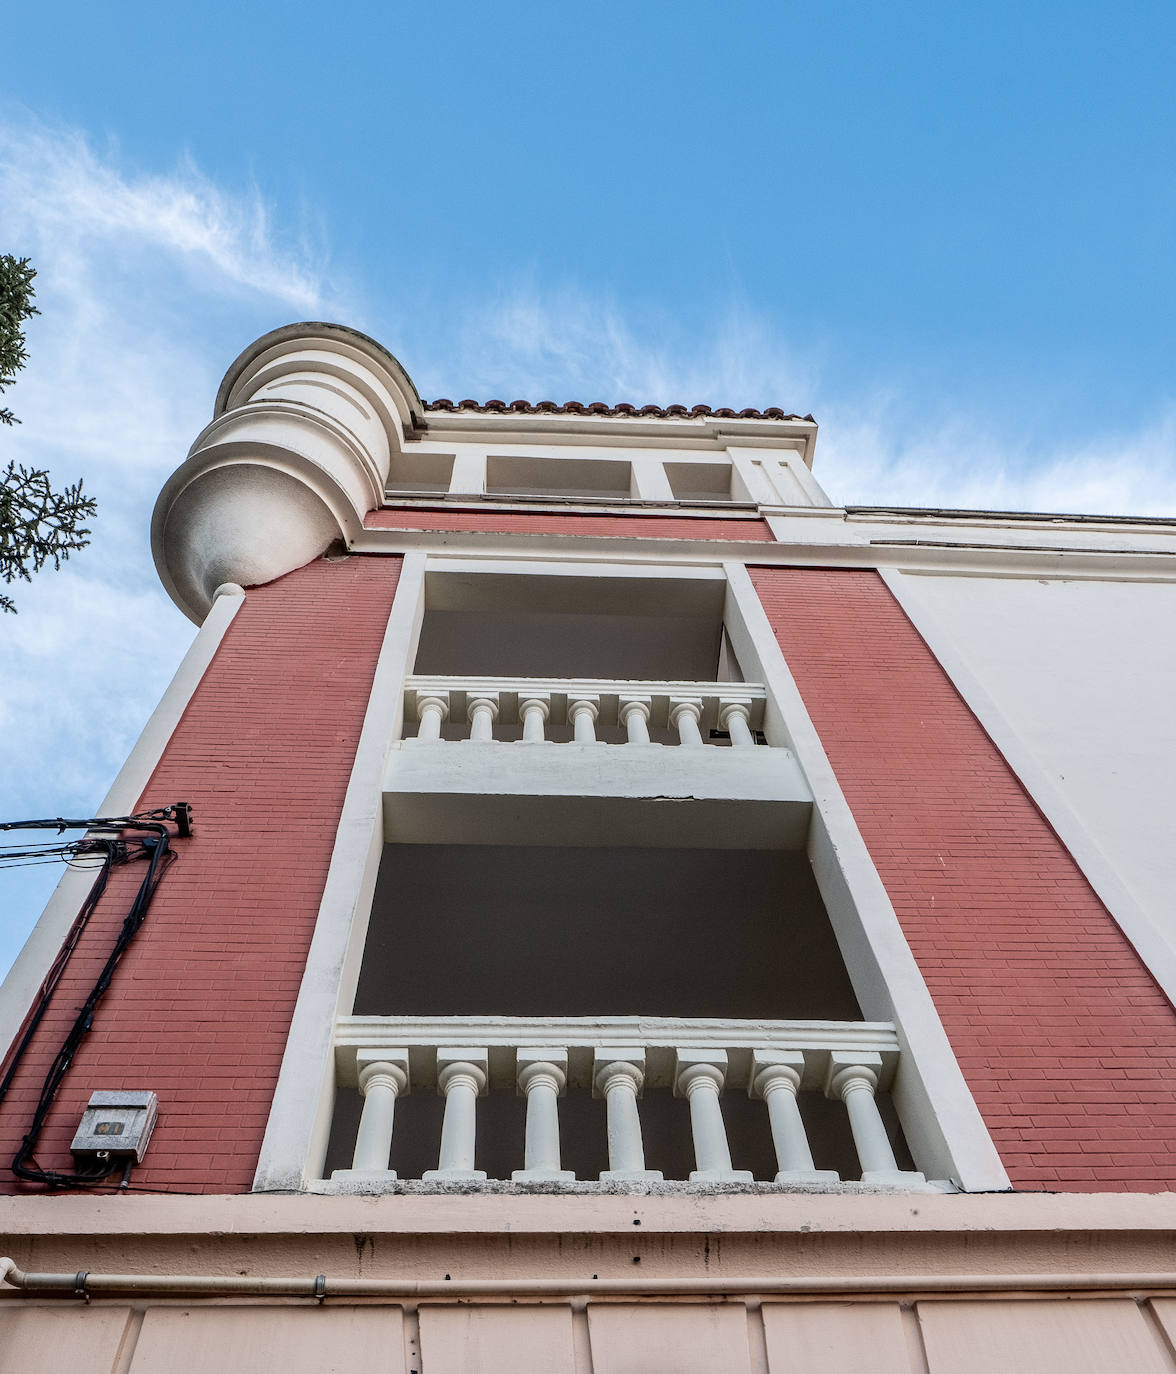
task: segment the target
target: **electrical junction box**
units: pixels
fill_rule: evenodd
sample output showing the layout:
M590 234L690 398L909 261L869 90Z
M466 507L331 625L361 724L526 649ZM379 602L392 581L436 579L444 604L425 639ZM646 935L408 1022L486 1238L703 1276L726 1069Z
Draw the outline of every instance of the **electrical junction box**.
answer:
M133 1156L135 1163L141 1162L157 1120L158 1108L157 1094L149 1091L100 1091L92 1093L71 1146L72 1153L81 1160L89 1160L99 1155L115 1158Z

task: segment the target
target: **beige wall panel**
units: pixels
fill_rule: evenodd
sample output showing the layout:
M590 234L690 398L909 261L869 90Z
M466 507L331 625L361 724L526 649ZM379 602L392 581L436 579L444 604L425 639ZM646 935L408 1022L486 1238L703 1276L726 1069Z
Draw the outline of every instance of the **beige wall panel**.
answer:
M1128 1371L1132 1374L1172 1374L1173 1368L1146 1319L1131 1299L1068 1300L1036 1299L1000 1301L920 1302L917 1308L931 1374L1090 1374L1108 1374L1112 1371Z
M574 1374L572 1311L567 1304L543 1305L532 1304L516 1306L420 1306L421 1369L427 1374Z
M397 1307L271 1306L152 1308L146 1313L129 1374L268 1374L405 1374L403 1311Z
M912 1374L899 1305L878 1303L768 1303L762 1309L770 1374L874 1374Z
M591 1304L588 1309L593 1374L748 1374L749 1364L746 1308L741 1304L655 1304Z
M1176 1350L1176 1299L1170 1298L1158 1298L1150 1300L1150 1305L1166 1335L1173 1349Z
M57 1374L66 1369L85 1370L87 1374L111 1374L130 1315L128 1307L92 1307L79 1304L60 1308L6 1303L0 1310L0 1369L5 1374Z

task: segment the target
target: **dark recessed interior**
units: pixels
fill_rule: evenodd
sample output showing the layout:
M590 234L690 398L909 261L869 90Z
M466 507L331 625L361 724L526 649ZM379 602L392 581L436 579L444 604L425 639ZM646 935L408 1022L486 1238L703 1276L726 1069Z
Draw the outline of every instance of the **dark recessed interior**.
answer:
M807 860L802 854L772 851L386 845L355 1004L356 1015L603 1015L652 1014L700 1017L859 1019L861 1015Z

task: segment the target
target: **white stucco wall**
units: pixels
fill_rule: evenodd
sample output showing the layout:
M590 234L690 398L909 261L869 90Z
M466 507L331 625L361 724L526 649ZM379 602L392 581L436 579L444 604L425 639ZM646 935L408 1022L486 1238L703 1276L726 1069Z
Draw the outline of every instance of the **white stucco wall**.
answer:
M1173 843L1172 789L1176 774L1176 584L1167 582L929 575L891 572L887 580L976 713L1111 908L1132 935L1129 896L1169 947L1176 953L1176 847Z

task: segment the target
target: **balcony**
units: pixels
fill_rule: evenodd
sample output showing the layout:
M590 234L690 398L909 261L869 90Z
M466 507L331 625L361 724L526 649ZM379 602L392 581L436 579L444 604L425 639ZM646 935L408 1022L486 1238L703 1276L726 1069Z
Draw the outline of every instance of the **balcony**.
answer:
M877 1187L924 1188L924 1177L901 1164L877 1100L890 1086L900 1054L896 1034L889 1023L817 1021L744 1021L658 1017L559 1018L470 1016L441 1018L351 1016L336 1023L336 1063L341 1096L358 1094L363 1105L352 1137L351 1168L333 1170L328 1191L379 1191L397 1183L396 1163L414 1151L401 1148L400 1118L410 1099L425 1097L443 1103L439 1129L422 1143L419 1118L414 1124L418 1160L427 1151L436 1165L408 1175L422 1185L471 1187L496 1181L480 1164L486 1154L507 1163L512 1146L522 1147L511 1168L500 1167L498 1181L585 1192L583 1185L659 1185L678 1178L681 1185L751 1185L758 1177L733 1156L721 1099L738 1095L756 1105L750 1128L770 1140L775 1167L757 1181L799 1188L839 1186L842 1174L816 1165L801 1104L817 1098L851 1142L859 1165L850 1180ZM679 1108L664 1119L688 1137L694 1166L683 1179L645 1146L641 1098L645 1096ZM605 1165L590 1179L564 1166L568 1116L579 1136L593 1135L602 1143ZM491 1119L490 1130L507 1139L481 1139L480 1120L494 1104L524 1107L523 1137L500 1110Z
M405 684L405 720L418 729L393 750L385 783L386 838L405 843L538 843L572 845L716 845L738 848L800 848L807 832L811 797L791 751L762 743L765 691L759 684L505 677L413 676ZM504 805L487 807L488 796Z

